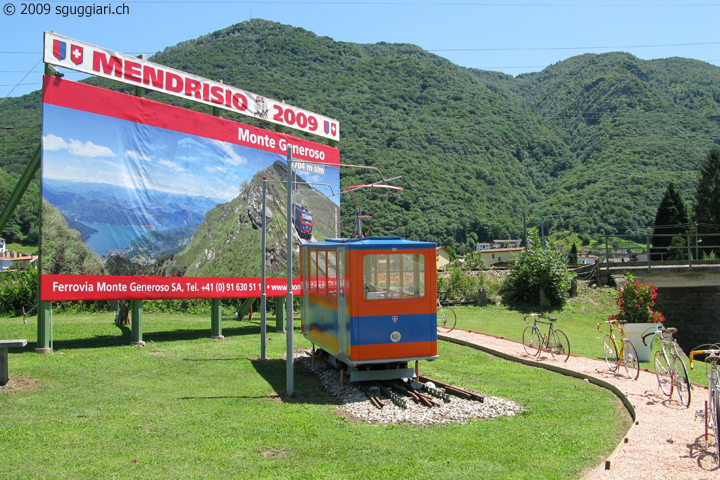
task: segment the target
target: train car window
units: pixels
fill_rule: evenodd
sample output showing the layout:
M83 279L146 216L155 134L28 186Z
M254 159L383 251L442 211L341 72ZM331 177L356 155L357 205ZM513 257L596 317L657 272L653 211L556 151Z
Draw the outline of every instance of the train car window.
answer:
M401 282L401 290L405 296L422 297L425 295L425 283L424 256L421 254L404 254L400 256L401 262L401 267L402 275L400 276Z
M337 262L338 268L337 267L338 274L338 291L341 296L345 294L345 254L341 250L341 254L337 258L338 264Z
M301 249L300 254L300 267L302 282L303 292L309 292L308 272L308 268L307 261L308 251Z
M388 299L421 297L425 295L425 281L424 256L420 254L369 254L363 258L363 271L364 293L366 299Z
M333 251L327 251L327 289L328 295L333 296L333 297L337 296L338 283L337 274L337 252Z
M316 293L317 293L317 260L316 262L317 251L312 249L309 253L309 273L310 291Z
M317 262L318 266L318 293L322 295L327 295L327 272L326 259L327 251L322 250L318 252L318 258Z

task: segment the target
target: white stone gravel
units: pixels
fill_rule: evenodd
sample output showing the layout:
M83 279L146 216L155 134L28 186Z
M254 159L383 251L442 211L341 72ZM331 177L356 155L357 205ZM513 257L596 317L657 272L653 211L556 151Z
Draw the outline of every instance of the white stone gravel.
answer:
M406 410L389 401L381 410L371 404L364 392L354 384L346 380L341 388L339 372L322 361L311 362L309 355L305 352L298 354L296 350L296 361L300 368L306 368L316 373L327 391L340 401L340 414L353 421L365 423L388 424L399 423L417 425L452 423L466 423L471 420L490 418L501 416L513 416L524 410L521 406L511 401L498 397L486 396L483 402L467 400L452 396L449 402L438 400L441 406L429 407L417 404L408 398Z
M610 459L610 470L603 470L604 462L591 478L603 480L693 480L720 479L720 470L711 432L709 437L710 445L706 443L704 433L704 422L695 415L697 410L703 409L708 393L705 387L695 386L692 392L692 401L689 408L683 407L675 393L670 399L660 391L654 372L641 371L638 381L631 380L622 369L618 374L609 371L604 361L571 355L567 363L559 362L543 353L539 359L527 355L519 342L457 329L449 334L442 334L507 354L541 362L547 362L601 379L618 387L628 397L636 412L636 421L614 455ZM602 351L602 345L598 345L599 355Z

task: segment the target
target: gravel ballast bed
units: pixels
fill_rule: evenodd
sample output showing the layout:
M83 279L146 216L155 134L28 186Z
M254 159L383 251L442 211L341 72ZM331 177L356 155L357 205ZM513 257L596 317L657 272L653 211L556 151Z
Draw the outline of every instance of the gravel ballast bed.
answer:
M339 413L349 420L363 423L424 425L450 423L466 423L471 420L477 420L505 416L513 417L524 409L516 403L499 397L485 396L483 402L451 396L449 403L439 400L440 406L430 407L418 404L408 399L407 408L402 408L389 401L381 410L371 404L364 392L356 385L346 380L343 386L340 385L340 373L318 358L313 364L308 353L299 354L295 353L299 367L307 369L317 375L327 392L334 396L340 404Z

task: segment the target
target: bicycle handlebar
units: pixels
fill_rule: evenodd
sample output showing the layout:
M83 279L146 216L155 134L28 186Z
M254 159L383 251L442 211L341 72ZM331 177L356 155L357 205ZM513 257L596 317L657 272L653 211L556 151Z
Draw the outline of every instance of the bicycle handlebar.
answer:
M601 334L602 332L600 329L600 325L607 324L617 324L618 322L618 320L607 320L597 324L597 329Z
M535 317L537 318L542 316L544 314L532 313L533 314L524 315L523 318L524 322L529 325L529 322L527 321L527 317Z
M720 356L720 349L709 349L707 350L695 350L691 351L689 355L690 365L691 370L694 370L693 357L697 354L708 354L710 358L712 356L720 360L719 354Z

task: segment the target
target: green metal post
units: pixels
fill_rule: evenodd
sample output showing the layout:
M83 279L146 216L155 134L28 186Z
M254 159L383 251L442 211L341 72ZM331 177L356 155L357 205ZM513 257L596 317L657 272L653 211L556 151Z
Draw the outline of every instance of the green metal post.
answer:
M0 213L0 232L4 229L6 225L20 201L23 195L27 189L40 166L41 160L41 147L38 147L18 182L15 189Z
M142 346L146 345L142 338L142 300L131 300L131 318L132 340L131 345Z
M221 299L211 299L211 338L223 340L221 321L222 323L222 303Z
M276 332L285 332L284 321L284 297L275 297L276 323Z
M50 346L51 337L50 328L50 302L39 302L37 316L37 342L35 352L40 353L52 353L52 350Z

